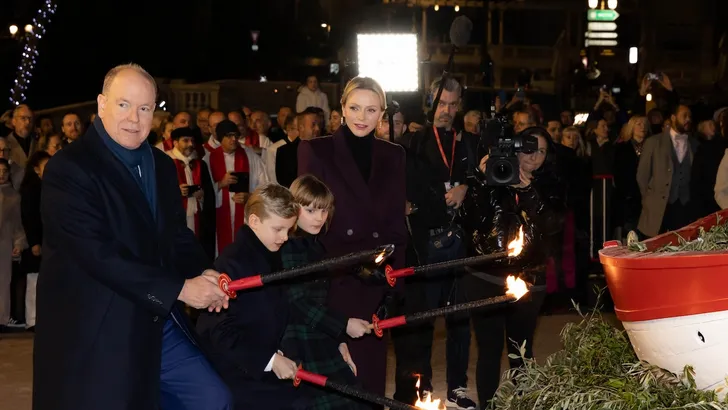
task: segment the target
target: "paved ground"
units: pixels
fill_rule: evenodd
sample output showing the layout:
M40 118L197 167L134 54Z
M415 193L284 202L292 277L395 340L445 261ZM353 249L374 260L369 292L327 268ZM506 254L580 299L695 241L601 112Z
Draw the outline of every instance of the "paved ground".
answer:
M0 335L0 410L31 410L32 374L32 334L14 334L12 335ZM542 359L561 348L559 336L560 331L567 322L578 321L579 317L573 313L568 315L543 316L540 321L536 336L534 349L536 357ZM438 322L436 333L436 340L433 350L433 367L435 391L434 397L442 397L445 393L445 342L445 332L442 322ZM471 348L471 365L469 369L469 379L474 386L477 353L474 339ZM394 355L390 348L390 364L388 374L388 394L391 398L394 388L393 378L394 368ZM471 385L472 397L475 397L475 392ZM505 368L505 355L503 369Z

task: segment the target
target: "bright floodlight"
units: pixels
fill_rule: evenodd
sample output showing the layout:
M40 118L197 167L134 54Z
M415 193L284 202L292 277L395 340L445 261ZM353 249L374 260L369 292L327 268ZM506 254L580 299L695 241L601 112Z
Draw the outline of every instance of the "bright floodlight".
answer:
M598 0L588 0L588 4L589 8L594 9L598 6Z
M636 64L638 61L638 48L636 47L630 47L629 52L629 63L632 64Z
M13 36L19 31L18 26L13 24L9 26L9 31L12 37Z
M26 33L32 33L33 31L33 26L30 24L26 24L24 28Z
M608 0L607 4L609 8L613 10L617 8L618 4L618 0Z
M418 69L418 47L416 34L357 34L358 48L358 59L359 75L373 78L388 92L412 92L417 91L419 86Z

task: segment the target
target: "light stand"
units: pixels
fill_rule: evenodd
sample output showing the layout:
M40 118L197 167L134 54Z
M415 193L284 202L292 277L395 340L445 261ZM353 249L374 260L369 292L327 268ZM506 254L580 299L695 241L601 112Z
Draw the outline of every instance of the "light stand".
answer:
M387 97L388 100L387 105L386 112L388 116L389 130L389 141L394 143L395 139L394 116L399 113L400 107L398 102L392 99L391 95L388 94Z

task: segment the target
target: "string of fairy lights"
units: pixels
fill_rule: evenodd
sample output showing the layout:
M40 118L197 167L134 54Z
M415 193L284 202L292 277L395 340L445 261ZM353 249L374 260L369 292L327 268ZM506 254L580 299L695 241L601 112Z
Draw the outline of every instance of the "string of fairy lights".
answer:
M56 10L57 6L55 0L44 0L43 4L38 10L36 15L32 21L32 25L26 28L26 34L23 38L23 48L21 60L11 92L10 102L15 106L19 105L25 101L27 92L38 55L38 44L46 32L46 28L50 23L52 17Z

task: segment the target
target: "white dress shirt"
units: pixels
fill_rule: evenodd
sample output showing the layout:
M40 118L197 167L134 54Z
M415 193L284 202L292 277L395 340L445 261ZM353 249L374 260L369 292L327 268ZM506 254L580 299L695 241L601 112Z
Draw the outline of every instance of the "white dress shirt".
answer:
M677 156L679 162L682 163L688 151L689 144L688 141L688 134L680 134L671 127L670 130L670 134L673 146L676 152Z

